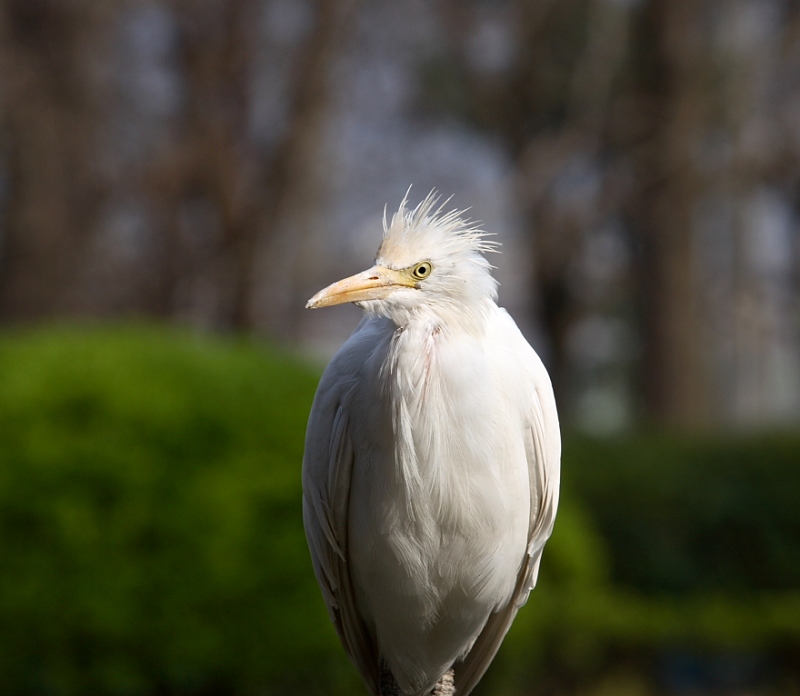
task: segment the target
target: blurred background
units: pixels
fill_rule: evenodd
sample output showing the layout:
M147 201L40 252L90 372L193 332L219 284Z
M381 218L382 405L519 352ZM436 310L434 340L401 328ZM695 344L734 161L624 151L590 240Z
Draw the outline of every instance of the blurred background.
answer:
M240 695L364 693L327 620L301 532L299 475L305 422L322 366L360 319L355 307L305 313L305 300L326 284L369 266L380 239L383 207L395 210L410 184L413 204L434 187L503 242L496 263L501 299L545 360L554 382L565 435L563 504L537 588L476 694L486 696L793 696L800 690L800 2L783 0L0 0L0 682L6 694Z

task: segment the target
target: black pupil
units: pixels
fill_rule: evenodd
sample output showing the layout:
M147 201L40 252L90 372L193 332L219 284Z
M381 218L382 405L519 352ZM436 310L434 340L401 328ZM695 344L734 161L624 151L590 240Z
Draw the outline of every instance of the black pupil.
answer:
M428 266L426 265L420 265L417 270L417 274L421 276L426 275L428 272Z

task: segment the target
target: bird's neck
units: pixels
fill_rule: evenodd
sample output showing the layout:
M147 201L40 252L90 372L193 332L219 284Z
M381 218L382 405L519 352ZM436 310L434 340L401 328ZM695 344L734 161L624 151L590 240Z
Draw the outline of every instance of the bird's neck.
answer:
M459 473L463 469L444 465L458 450L457 436L452 427L441 427L445 414L461 413L460 407L466 402L464 388L464 369L469 375L468 382L485 367L479 359L489 323L488 317L477 313L456 318L426 313L414 317L402 325L395 326L381 371L381 388L389 397L396 452L403 454L395 458L393 476L402 484L397 489L407 517L418 530L420 537L434 536L442 509L452 510L444 501L466 499ZM448 519L460 518L457 509ZM461 422L460 416L455 416L455 422Z
M415 401L423 397L426 392L426 386L431 379L436 379L444 355L452 356L464 350L466 346L480 345L486 333L492 308L497 309L493 302L488 302L485 308L470 307L471 311L465 311L464 307L458 307L459 311L437 312L435 305L429 305L397 318L391 318L394 329L382 374L398 391L398 396Z
M382 314L388 317L399 331L422 337L427 335L443 332L449 335L462 334L481 336L485 333L491 311L497 307L490 298L482 298L466 303L442 302L433 302L423 305L407 307L397 306L386 308Z

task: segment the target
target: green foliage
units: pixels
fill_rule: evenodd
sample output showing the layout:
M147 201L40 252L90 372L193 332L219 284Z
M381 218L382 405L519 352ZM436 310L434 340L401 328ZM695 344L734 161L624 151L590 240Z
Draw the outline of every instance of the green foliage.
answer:
M758 437L683 438L651 435L612 441L567 439L564 450L562 500L554 534L545 551L539 585L515 624L482 693L523 694L544 678L555 679L562 685L597 677L616 663L637 664L643 672L660 653L678 648L700 655L736 654L773 656L773 664L798 664L800 649L800 436L784 434Z
M0 673L4 693L86 694L194 693L218 686L217 692L264 693L264 684L329 692L346 670L313 578L300 518L300 466L305 423L318 375L285 356L258 346L142 330L51 331L7 336L0 341Z
M565 475L610 547L614 582L649 593L685 594L720 590L741 594L756 590L785 591L800 587L800 436L787 434L744 438L730 433L723 437L696 439L644 436L611 442L571 441L565 452Z
M301 526L300 478L303 432L319 373L264 345L147 329L49 330L0 337L0 683L8 694L183 694L364 693L336 639L314 580ZM786 437L710 441L647 436L618 442L567 441L564 454L564 492L554 535L546 550L539 582L478 694L530 694L532 684L569 684L607 673L621 656L641 662L674 645L698 652L728 650L800 652L800 500L796 462L800 461L800 439ZM639 689L637 677L627 677L631 693Z

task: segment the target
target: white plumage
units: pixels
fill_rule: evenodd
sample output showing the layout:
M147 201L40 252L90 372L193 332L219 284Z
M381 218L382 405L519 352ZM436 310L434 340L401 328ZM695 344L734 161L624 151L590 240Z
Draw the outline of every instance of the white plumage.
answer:
M508 314L496 305L496 284L483 253L495 246L455 211L442 215L433 193L411 211L404 200L388 226L384 219L384 237L373 268L327 287L308 302L310 308L355 301L367 315L332 360L321 379L308 424L303 471L305 528L317 578L342 643L373 694L379 694L381 664L389 670L404 696L427 695L452 667L456 694L467 695L485 672L518 610L535 584L543 547L552 530L558 500L560 437L552 386L543 365Z

